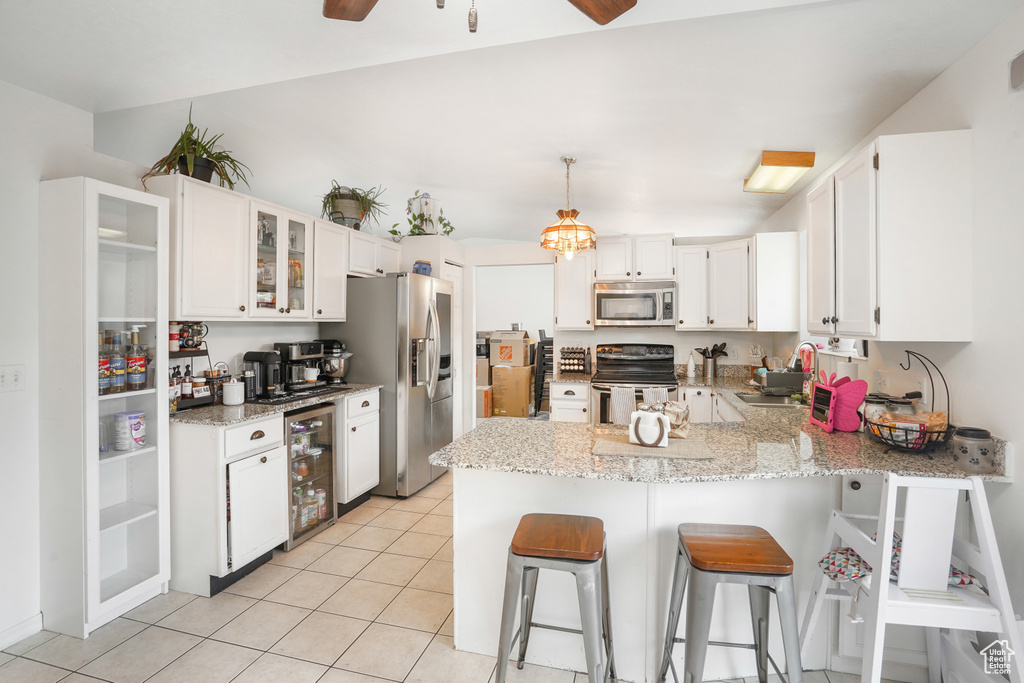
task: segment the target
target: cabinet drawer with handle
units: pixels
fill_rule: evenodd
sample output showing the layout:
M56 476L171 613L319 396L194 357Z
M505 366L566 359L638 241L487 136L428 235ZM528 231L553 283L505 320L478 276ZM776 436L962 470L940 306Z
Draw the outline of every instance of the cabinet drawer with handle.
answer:
M549 395L551 400L565 399L568 400L584 400L589 401L590 393L590 388L589 384L583 383L560 383L556 382L550 384Z
M379 411L379 391L374 391L346 398L346 417L350 419Z
M225 430L224 456L226 461L245 453L251 453L269 449L282 445L284 440L284 421L282 415L276 415L271 418L242 424Z

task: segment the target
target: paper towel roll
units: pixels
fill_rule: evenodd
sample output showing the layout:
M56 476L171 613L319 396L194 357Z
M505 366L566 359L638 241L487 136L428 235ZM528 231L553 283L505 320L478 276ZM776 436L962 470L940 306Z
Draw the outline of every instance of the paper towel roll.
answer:
M837 369L836 371L837 377L849 376L851 380L858 380L858 364L854 362L841 362L843 361L837 363Z

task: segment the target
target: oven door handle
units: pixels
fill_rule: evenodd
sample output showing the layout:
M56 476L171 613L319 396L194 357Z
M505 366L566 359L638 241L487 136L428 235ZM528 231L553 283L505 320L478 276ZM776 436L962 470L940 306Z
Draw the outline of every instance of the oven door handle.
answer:
M630 385L636 390L641 391L646 388L666 388L669 392L678 391L678 385L657 385L638 384L634 385ZM593 384L592 382L591 386L593 390L607 393L611 391L611 385L601 384ZM621 386L631 386L629 385L618 385Z

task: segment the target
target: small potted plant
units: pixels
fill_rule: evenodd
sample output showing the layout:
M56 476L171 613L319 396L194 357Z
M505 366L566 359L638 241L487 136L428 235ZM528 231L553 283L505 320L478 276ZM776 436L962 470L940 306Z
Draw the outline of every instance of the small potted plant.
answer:
M387 207L380 199L385 189L379 186L372 187L368 190L357 188L351 188L339 185L336 180L332 180L332 189L322 197L322 217L329 218L334 222L359 230L362 224L368 219L377 223Z
M392 236L393 241L400 242L406 235L417 235L440 234L448 237L454 230L454 225L443 215L443 209L439 208L435 217L432 211L427 211L431 199L428 193L421 193L418 189L414 196L408 200L406 213L409 230L407 234L398 229L398 223L394 224L389 232Z
M209 136L208 129L199 130L191 119L191 105L188 123L167 155L157 161L142 178L143 185L147 179L155 175L169 174L175 171L203 181L210 182L215 172L221 185L234 189L235 182L240 180L248 186L245 171L252 172L247 166L235 159L230 151L214 149L223 134Z

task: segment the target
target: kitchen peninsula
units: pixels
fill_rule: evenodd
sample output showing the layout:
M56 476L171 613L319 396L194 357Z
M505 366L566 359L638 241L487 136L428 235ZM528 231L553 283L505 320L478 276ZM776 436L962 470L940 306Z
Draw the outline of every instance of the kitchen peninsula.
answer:
M432 463L454 469L454 511L456 648L486 654L496 653L508 545L521 515L532 512L592 515L605 521L617 666L623 681L654 680L663 634L679 522L754 524L767 529L794 559L799 611L805 606L831 509L839 505L840 475L855 476L864 492L871 491L884 472L943 477L965 477L948 451L934 451L933 456L888 452L885 446L860 433L825 433L807 421L807 408L756 408L736 397L744 386L739 380L719 379L713 389L746 419L737 422L691 425L688 439L705 441L713 457L705 460L593 455L592 450L597 430L625 428L493 417L430 458ZM542 573L537 595L535 622L579 628L578 606L571 576ZM529 662L579 671L585 669L582 641L577 635L539 630L531 638ZM712 639L750 642L750 628L746 591L737 586L722 586L712 624ZM711 681L755 674L753 657L742 651L713 647L708 653L705 677ZM820 669L825 666L826 625L819 625L803 668ZM782 662L781 636L773 620L770 640L773 657ZM1005 481L1006 445L1000 441L996 457L997 479Z

